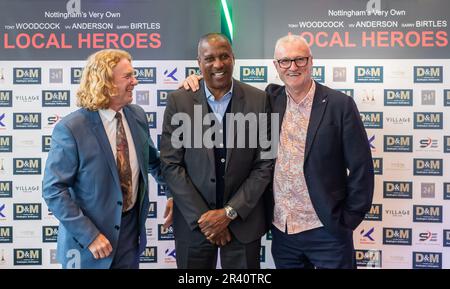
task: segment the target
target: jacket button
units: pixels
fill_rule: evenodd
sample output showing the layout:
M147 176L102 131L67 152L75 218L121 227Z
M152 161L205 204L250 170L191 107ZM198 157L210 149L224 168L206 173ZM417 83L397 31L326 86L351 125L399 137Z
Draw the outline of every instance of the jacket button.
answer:
M210 181L214 183L216 180L213 178L211 178Z
M116 203L120 206L124 205L123 204L121 201L119 201Z
M119 228L121 227L117 225L116 224L114 228L117 230L121 229Z

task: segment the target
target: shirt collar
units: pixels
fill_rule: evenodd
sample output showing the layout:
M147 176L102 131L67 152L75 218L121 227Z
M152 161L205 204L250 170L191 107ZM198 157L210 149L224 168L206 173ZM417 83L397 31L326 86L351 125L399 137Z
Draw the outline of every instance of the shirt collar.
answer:
M312 83L310 89L303 99L297 104L292 98L288 91L286 89L286 93L288 97L288 101L291 105L298 106L304 106L308 107L308 106L312 105L315 93L316 85L314 80L312 80Z
M108 122L112 122L115 119L116 111L110 108L106 109L100 109L98 110L99 114L105 118ZM123 109L122 109L118 111L123 115Z
M205 83L204 87L205 89L205 94L208 101L213 102L222 102L230 100L232 96L232 94L234 83L234 82L232 78L232 84L230 90L218 101L216 100L214 96L210 91Z

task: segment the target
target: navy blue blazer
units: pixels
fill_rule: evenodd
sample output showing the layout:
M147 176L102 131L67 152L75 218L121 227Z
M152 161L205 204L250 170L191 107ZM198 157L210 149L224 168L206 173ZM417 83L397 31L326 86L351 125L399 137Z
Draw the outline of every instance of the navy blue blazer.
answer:
M311 200L320 220L329 231L337 233L344 233L357 227L371 207L374 187L374 178L373 163L367 135L354 100L350 97L342 93L317 83L307 133L305 150L304 173ZM280 131L287 103L285 86L271 84L266 88L273 113L279 113L279 127Z

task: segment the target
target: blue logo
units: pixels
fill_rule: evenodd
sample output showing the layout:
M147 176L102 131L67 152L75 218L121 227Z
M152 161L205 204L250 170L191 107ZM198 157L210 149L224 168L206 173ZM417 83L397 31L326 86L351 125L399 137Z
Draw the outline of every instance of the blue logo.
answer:
M14 249L14 265L42 265L42 249L38 248L40 249L32 248L34 249Z
M446 182L444 182L443 185L443 199L446 200L450 200L450 183Z
M13 241L13 227L11 226L0 226L0 244L5 243L12 243Z
M341 92L353 98L354 98L354 89L336 89L336 90Z
M320 83L324 83L325 81L325 66L313 66L312 69L312 78L316 81Z
M449 89L445 89L447 90L444 90L443 95L444 93L444 106L450 106L450 91Z
M355 66L355 83L382 83L383 81L383 67L381 66Z
M75 67L77 68L71 68L71 84L80 84L81 76L82 76L83 68L79 67Z
M360 235L362 235L362 238L370 241L374 242L375 240L372 235L375 229L373 226L372 228L371 228L367 231L366 232L363 228L360 232Z
M412 243L412 229L410 228L383 228L383 244L386 245L411 245Z
M441 269L442 267L442 253L430 252L413 252L413 269Z
M384 152L412 152L413 139L413 135L384 135Z
M16 129L41 129L41 113L13 113L13 128Z
M157 195L160 196L166 196L166 188L163 186L158 184L157 187Z
M375 139L375 135L374 135L368 139L369 143L369 146L371 150L375 150L376 149L374 144L373 144Z
M41 173L41 158L14 158L13 161L13 174L16 175L40 175Z
M149 206L149 210L147 216L147 218L157 218L157 202L150 202Z
M267 66L241 66L240 69L240 80L244 82L255 83L262 83L267 82L267 78L268 70Z
M383 198L405 199L412 199L413 190L413 186L412 182L394 181L384 181L383 184Z
M365 214L364 220L371 221L382 221L382 204L372 204L369 212Z
M140 84L155 84L156 82L156 67L135 67L134 69L135 73L135 77L136 77Z
M443 113L441 112L414 112L414 129L442 129L443 127Z
M14 73L13 80L13 84L41 84L41 68L13 68L13 75Z
M13 100L12 94L12 90L0 90L0 107L12 107L12 98Z
M443 67L441 66L414 66L414 83L442 83L443 81Z
M168 71L170 70L166 70L164 71L165 81L167 83L177 83L178 81L178 80L175 75L177 71L177 68L172 69L174 70Z
M6 127L6 126L3 122L3 121L5 117L5 113L1 113L3 114L0 114L0 129L2 127Z
M174 240L173 228L172 225L167 228L166 230L163 226L163 224L158 224L158 240L163 241L170 240Z
M176 260L176 249L166 249L165 251L165 255L168 257L173 259Z
M4 204L0 204L0 218L6 218L6 216L3 212L3 209L4 211L6 205Z
M156 118L157 116L156 112L145 112L146 115L149 128L149 129L153 129L156 128L157 123L157 119Z
M370 129L382 129L383 127L383 112L360 112L360 116L365 128Z
M201 75L201 71L200 71L199 67L186 67L185 70L185 78L186 78L192 74Z
M50 243L57 242L58 232L58 226L43 226L42 229L42 242L45 243Z
M140 257L140 263L157 263L157 247L155 246L151 246L153 247L146 247L144 251Z
M13 217L14 220L41 220L42 217L41 212L42 212L41 208L42 204L40 203L14 203L13 206L14 206Z
M382 264L382 251L380 250L362 250L356 249L355 252L355 256L357 268L358 267L379 268L381 268Z
M0 198L11 198L12 196L12 181L0 181ZM4 208L4 205L3 206Z
M175 90L157 90L157 106L166 106L167 104L167 100L168 94Z
M450 153L450 136L444 136L444 153Z
M414 158L414 170L413 174L415 175L430 176L442 176L443 174L443 160L441 159L418 159Z
M450 247L450 230L443 230L443 246L446 247Z
M387 106L412 106L413 104L413 90L411 89L385 89L384 92L384 105Z
M51 148L51 135L42 135L42 152L49 152Z
M383 159L381 158L372 158L373 160L374 174L377 175L382 175L383 173Z
M1 136L0 134L0 152L4 153L7 152L12 152L12 136Z
M70 105L70 90L43 90L42 93L42 106L45 107L69 107Z
M413 222L417 222L436 223L442 223L442 206L420 205L414 205L413 208L414 213L413 214Z

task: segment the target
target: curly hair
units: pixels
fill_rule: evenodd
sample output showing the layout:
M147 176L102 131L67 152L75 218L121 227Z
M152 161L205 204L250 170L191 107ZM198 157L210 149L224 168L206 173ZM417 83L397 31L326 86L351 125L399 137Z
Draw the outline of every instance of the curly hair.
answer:
M87 63L83 70L79 88L77 92L77 105L92 111L96 111L99 109L105 109L109 107L110 97L118 93L113 81L113 68L119 63L121 59L128 59L131 63L132 59L131 56L127 51L116 49L103 49L89 56L87 60Z

